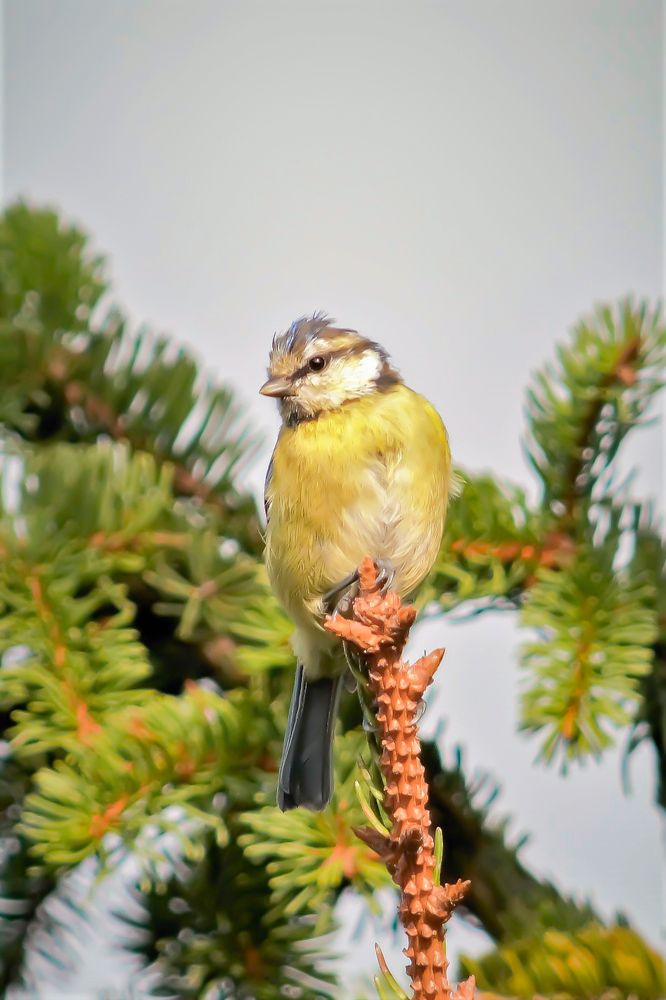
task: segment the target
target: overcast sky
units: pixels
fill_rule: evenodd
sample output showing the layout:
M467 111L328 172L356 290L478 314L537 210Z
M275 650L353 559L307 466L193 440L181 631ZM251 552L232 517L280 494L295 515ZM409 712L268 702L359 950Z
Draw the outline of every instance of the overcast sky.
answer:
M521 451L523 394L530 372L552 355L554 342L594 303L632 292L654 298L662 294L662 5L656 0L554 0L361 2L166 0L4 0L4 196L51 202L85 225L110 257L117 295L136 320L145 320L193 347L213 371L236 386L268 443L249 480L258 490L277 420L272 403L257 396L272 332L318 307L385 344L412 385L434 400L449 426L455 461L472 470L487 469L535 490ZM524 860L567 890L590 896L606 917L619 907L656 943L660 924L660 850L652 755L646 746L632 760L630 796L622 794L619 753L567 777L533 766L535 747L516 734L517 632L511 617L489 616L465 626L431 625L418 634L415 646L446 644L448 651L427 723L446 718L445 743L462 742L472 766L491 771L503 784L501 808L514 814L514 830L533 834ZM641 466L635 492L656 496L664 482L659 427L637 438L628 458ZM358 955L374 967L370 942L364 938Z

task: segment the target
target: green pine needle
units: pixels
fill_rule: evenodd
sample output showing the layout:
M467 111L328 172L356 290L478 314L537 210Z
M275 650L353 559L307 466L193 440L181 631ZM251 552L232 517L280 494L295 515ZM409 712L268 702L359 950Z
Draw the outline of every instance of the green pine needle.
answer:
M541 753L546 760L552 760L560 750L568 760L598 753L613 742L612 731L629 724L639 699L639 679L651 671L652 645L658 633L651 585L614 570L612 554L598 549L579 556L566 571L542 570L530 591L521 615L522 625L538 631L536 637L523 645L522 655L524 668L528 675L522 699L522 724L525 729L543 734Z

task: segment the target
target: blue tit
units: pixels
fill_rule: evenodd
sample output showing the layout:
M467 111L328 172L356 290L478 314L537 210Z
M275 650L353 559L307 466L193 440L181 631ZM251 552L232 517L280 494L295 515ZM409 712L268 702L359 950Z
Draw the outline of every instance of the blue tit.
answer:
M389 569L391 587L407 598L429 573L440 547L452 479L447 432L436 410L425 398L406 386L383 347L352 330L339 328L320 313L297 320L284 334L274 337L263 395L278 398L282 424L267 474L265 494L267 521L265 561L273 592L295 625L292 643L298 664L279 773L278 804L282 810L303 806L317 811L325 807L332 794L332 740L341 681L347 666L341 643L323 628L324 615L332 609L331 599L353 582L356 568L367 554Z

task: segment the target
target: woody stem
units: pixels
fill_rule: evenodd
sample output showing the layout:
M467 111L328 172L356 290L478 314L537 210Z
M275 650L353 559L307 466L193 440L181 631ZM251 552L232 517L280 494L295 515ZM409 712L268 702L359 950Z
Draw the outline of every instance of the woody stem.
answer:
M416 614L414 607L403 605L398 595L392 592L383 594L376 583L376 566L367 558L360 567L360 588L351 619L333 618L327 620L326 628L361 650L367 671L368 684L377 705L376 721L381 750L380 765L385 785L384 807L393 824L386 837L365 827L355 832L381 856L401 893L399 914L409 942L405 951L414 1000L435 1000L452 997L452 991L447 978L447 964L444 934L445 924L470 883L460 881L454 885L437 885L435 852L428 806L428 788L420 755L417 723L423 696L443 656L443 650L438 650L410 665L402 660L402 653Z

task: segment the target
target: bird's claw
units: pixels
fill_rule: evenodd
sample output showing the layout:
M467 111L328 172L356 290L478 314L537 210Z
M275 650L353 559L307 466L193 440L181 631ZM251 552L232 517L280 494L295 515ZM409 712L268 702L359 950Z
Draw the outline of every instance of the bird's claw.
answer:
M376 584L381 594L385 595L392 585L395 577L395 568L391 561L387 559L375 559L375 564L377 568Z
M333 616L349 617L352 609L353 601L353 596L350 594L346 594L341 597L336 604L333 610Z

